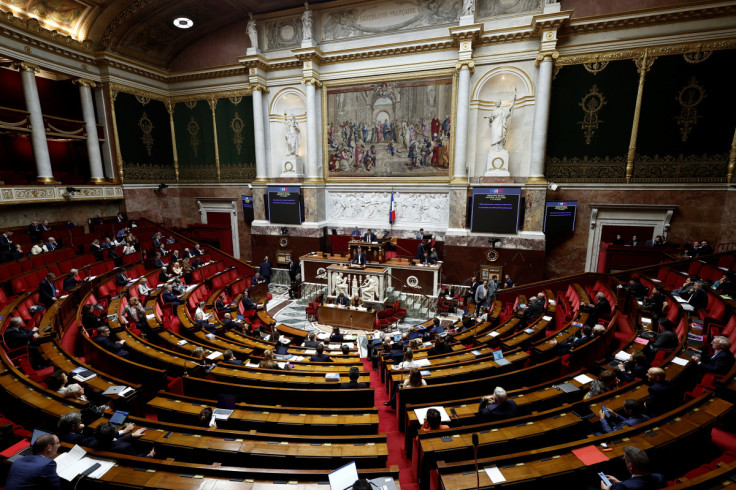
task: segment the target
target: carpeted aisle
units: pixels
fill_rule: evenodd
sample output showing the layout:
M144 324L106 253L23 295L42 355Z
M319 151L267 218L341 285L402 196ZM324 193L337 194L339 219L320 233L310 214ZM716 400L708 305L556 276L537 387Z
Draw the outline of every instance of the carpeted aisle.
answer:
M398 430L398 426L395 410L383 405L389 398L377 372L372 370L370 360L364 360L364 369L370 373L371 381L371 386L375 388L375 406L378 407L379 419L379 432L387 433L388 459L388 465L398 465L400 469L399 479L402 490L420 490L411 466L411 461L406 459L404 451L404 435Z

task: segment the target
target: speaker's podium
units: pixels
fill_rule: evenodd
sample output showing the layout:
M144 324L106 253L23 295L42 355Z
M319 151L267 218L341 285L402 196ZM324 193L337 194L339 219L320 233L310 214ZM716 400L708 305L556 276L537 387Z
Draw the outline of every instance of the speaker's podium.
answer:
M358 246L366 253L366 257L368 261L377 262L381 263L385 261L385 250L386 246L385 243L377 242L349 241L348 245L350 258L355 256Z

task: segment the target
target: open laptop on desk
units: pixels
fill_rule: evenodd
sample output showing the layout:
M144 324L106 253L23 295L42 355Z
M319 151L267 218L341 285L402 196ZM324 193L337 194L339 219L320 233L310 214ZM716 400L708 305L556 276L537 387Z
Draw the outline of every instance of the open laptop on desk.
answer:
M219 395L218 399L217 408L213 412L213 416L218 420L227 420L234 411L236 400L236 395Z
M359 478L355 461L348 464L328 474L329 481L331 490L346 490L351 489L354 484Z
M6 456L10 453L11 454L8 458L8 461L12 463L16 460L25 456L32 455L32 447L38 438L45 435L49 435L50 433L37 429L33 429L32 435L30 443L25 439L19 442L2 452L1 455Z
M503 355L503 352L500 350L498 350L493 352L494 360L499 366L503 366L511 364L510 361L506 360Z

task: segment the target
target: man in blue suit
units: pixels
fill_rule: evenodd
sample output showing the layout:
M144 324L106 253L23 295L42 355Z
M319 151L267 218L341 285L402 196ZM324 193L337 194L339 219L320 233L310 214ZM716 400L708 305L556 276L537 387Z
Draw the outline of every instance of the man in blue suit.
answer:
M605 485L601 480L601 490L646 490L662 488L664 485L664 479L661 474L651 473L649 467L649 460L646 452L633 446L624 446L624 461L628 470L632 476L628 480L621 481L610 475L605 475L612 485Z
M93 340L104 349L109 351L122 357L129 357L129 352L123 348L125 340L116 340L110 337L111 331L109 327L105 326L100 326L97 330L97 336Z
M48 273L46 277L39 283L38 291L39 293L39 300L47 309L54 304L57 300L57 291L54 282L56 275L53 273Z
M57 463L53 460L60 446L59 438L52 433L38 438L32 447L32 455L23 457L15 461L9 471L5 485L5 490L17 490L34 488L48 490L61 488L60 479L56 470Z
M487 396L482 398L479 407L478 412L484 420L491 421L496 421L515 417L518 412L518 408L516 404L513 400L509 400L507 393L502 387L496 387L493 395Z
M352 263L361 266L365 266L366 264L366 254L363 252L361 247L358 247L354 256L352 260Z
M377 237L376 236L372 231L371 229L368 229L366 234L364 235L363 240L365 242L369 242L371 243L377 241Z
M261 276L267 284L270 283L270 280L272 272L272 267L269 261L268 256L266 256L260 266L260 270L259 271Z

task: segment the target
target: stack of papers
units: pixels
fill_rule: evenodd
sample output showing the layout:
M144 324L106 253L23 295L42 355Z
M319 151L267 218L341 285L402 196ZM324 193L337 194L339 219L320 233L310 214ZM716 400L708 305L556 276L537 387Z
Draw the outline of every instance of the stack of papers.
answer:
M622 362L626 362L630 360L631 356L632 355L624 351L620 351L615 354L615 359L620 361Z
M431 408L438 410L441 416L441 422L449 422L451 421L450 417L443 406L432 406L432 407L418 408L414 410L415 415L416 415L420 425L423 425L426 418L427 411Z
M207 359L214 360L222 356L222 352L216 351L214 352L213 352L207 356L206 355Z
M579 382L582 386L593 381L593 379L584 374L582 374L573 378L574 380Z
M71 481L77 476L85 472L95 465L99 465L99 467L91 473L86 476L93 479L99 479L116 464L114 461L108 461L100 459L88 457L86 451L76 444L69 452L58 455L55 460L57 466L56 469L58 475L65 480Z

